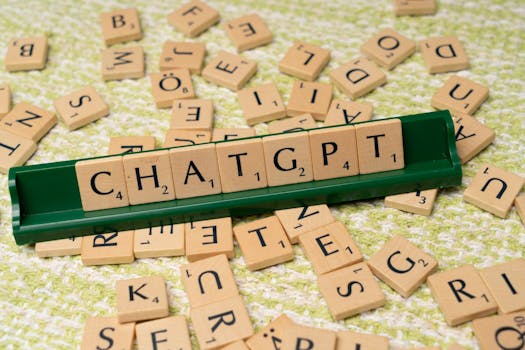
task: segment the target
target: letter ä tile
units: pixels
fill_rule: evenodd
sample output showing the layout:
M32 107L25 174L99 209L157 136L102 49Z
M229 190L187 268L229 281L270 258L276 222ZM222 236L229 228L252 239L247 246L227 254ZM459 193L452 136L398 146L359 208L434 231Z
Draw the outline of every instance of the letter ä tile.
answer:
M441 37L431 38L421 41L420 44L421 53L430 73L442 73L462 70L469 68L469 61L465 51L457 37L451 36L446 37Z
M285 118L274 121L268 125L268 131L270 134L285 133L296 131L306 130L316 128L317 124L311 114L307 113L293 117Z
M166 41L163 46L162 52L160 58L159 69L162 71L183 68L189 69L191 74L200 74L204 60L206 49L205 43L183 42Z
M168 17L168 23L189 37L194 37L200 34L219 21L220 17L218 12L203 1L193 0L187 3L186 3L173 12Z
M296 208L277 210L273 213L278 217L281 224L285 230L290 242L294 244L299 242L298 237L302 234L329 224L335 221L335 219L331 213L327 205L322 205L308 206Z
M106 46L109 46L118 43L134 40L141 40L142 34L137 8L129 8L127 9L123 9L110 12L102 13L100 17L103 35Z
M236 47L238 52L240 52L251 49L268 44L272 41L273 35L259 15L255 14L250 14L229 21L224 24L224 29L229 38L231 39Z
M389 350L389 339L386 337L369 334L360 333L349 331L338 331L337 334L337 343L336 350L360 349L367 350Z
M148 320L160 318L168 316L169 312L169 308L167 295L166 284L164 278L160 276L150 276L125 280L118 280L116 283L116 295L118 319L120 323Z
M99 93L92 87L88 86L61 97L54 101L54 105L57 113L70 131L77 129L88 124L108 115L109 113L109 108Z
M133 244L134 231L117 231L109 233L92 235L83 237L81 247L81 258L83 265L97 265L120 264L130 263L134 261Z
M14 135L6 131L0 129L0 173L7 174L11 167L22 165L33 155L37 148L37 144L33 141L20 136Z
M449 78L441 88L436 91L431 100L431 105L438 110L449 109L453 114L458 113L463 113L472 115L488 97L489 93L489 88L465 78L455 75Z
M36 36L38 37L18 38L11 40L7 48L7 52L5 58L5 67L7 72L34 70L40 70L45 68L47 60L48 50L48 43L46 37Z
M133 350L133 340L135 332L135 323L120 324L116 317L89 317L86 322L80 348L82 350L87 350L107 348L109 346L112 348L122 350Z
M257 70L257 63L254 61L246 59L244 57L229 53L225 51L220 51L214 59L209 62L202 72L202 77L209 82L222 86L234 91L240 90L255 74Z
M306 81L315 81L329 61L331 56L330 50L322 48L318 46L299 41L294 43L279 63L279 72L287 74Z
M372 91L376 88L386 83L387 79L385 73L380 70L375 64L363 57L360 57L349 62L330 72L330 77L333 83L343 92L351 98L355 99Z
M505 349L524 349L525 345L525 311L522 311L504 315L487 317L474 320L472 324L475 336L477 340L481 350Z
M186 257L188 261L193 262L216 255L225 254L230 259L234 257L232 220L229 216L223 218L199 221L192 221L185 224Z
M293 324L287 327L283 335L281 349L312 349L335 350L336 348L337 337L335 332L328 330L295 324Z
M525 310L525 259L516 259L511 261L483 269L479 271L483 280L494 297L498 306L499 313L509 313L521 310Z
M256 334L246 340L246 344L247 344L250 350L265 350L275 348L277 344L282 344L284 336L289 329L294 326L294 322L284 313L270 322Z
M136 325L137 344L139 349L150 349L155 350L160 348L161 346L167 349L186 350L192 350L191 342L187 323L184 316L172 316L164 318L140 323Z

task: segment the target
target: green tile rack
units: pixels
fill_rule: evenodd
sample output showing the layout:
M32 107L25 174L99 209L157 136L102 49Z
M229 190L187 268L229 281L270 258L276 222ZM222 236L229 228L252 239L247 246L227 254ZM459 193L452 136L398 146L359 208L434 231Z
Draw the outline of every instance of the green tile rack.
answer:
M133 229L228 216L246 216L280 209L325 203L332 204L427 189L461 185L462 174L461 165L456 151L454 125L450 114L447 110L399 117L402 123L405 164L405 169L377 173L252 190L130 206L122 208L83 212L75 172L75 160L10 168L8 183L12 204L12 224L14 239L18 245L84 235Z

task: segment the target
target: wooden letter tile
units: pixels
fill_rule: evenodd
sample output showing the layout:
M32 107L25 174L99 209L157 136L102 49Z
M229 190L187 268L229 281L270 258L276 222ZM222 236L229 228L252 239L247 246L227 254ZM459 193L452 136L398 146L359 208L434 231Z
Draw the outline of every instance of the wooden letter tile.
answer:
M251 128L214 128L212 131L212 137L211 141L215 142L216 141L222 141L235 139L242 138L252 137L256 135L255 129Z
M174 148L169 151L175 189L176 198L187 198L221 193L221 179L217 162L217 155L215 151L215 145L211 143L209 144L197 145L189 147L180 147Z
M221 350L250 350L247 346L244 341L240 340L239 340L221 348Z
M257 64L255 61L249 60L237 55L229 53L225 51L220 51L214 59L206 66L202 72L202 77L206 80L234 91L241 89L255 74L257 70Z
M1 84L3 85L0 85L0 121L11 109L11 91L9 85L5 84Z
M420 44L421 53L430 73L443 73L468 69L469 65L469 60L458 38L453 36L443 37L431 38L421 41Z
M206 49L205 43L183 42L166 41L163 46L162 52L160 58L159 68L161 71L184 68L188 69L193 74L200 74L204 60Z
M84 211L88 211L129 206L129 200L123 167L122 156L114 156L114 157L77 161L75 167L82 205Z
M72 237L70 238L50 241L44 242L37 242L35 245L35 251L37 256L41 258L48 257L68 256L81 255L81 247L82 237Z
M412 55L416 50L416 43L397 32L391 29L384 29L366 42L361 48L361 52L381 66L390 70Z
M499 313L509 313L521 310L525 310L525 259L518 259L480 270L480 275L496 301Z
M22 165L33 155L37 148L36 142L10 133L0 129L0 173L8 174L9 168Z
M135 331L135 324L133 323L120 324L116 317L91 317L87 319L80 348L80 350L106 349L133 350L133 342Z
M239 293L228 259L225 254L220 254L188 264L180 266L180 276L187 294L191 309L237 296Z
M320 73L329 62L331 54L330 50L321 48L321 47L303 42L296 42L287 52L279 63L279 71L283 73L287 74L306 81L312 81L316 80Z
M225 142L216 144L216 151L222 186L222 191L225 193L240 191L251 189L267 187L267 178L265 164L261 161L264 157L263 143L261 138L255 138L244 140L237 140L233 142Z
M432 274L437 269L438 265L437 260L413 244L403 236L397 235L391 239L377 252L369 259L368 264L374 274L400 294L405 298L407 298L416 291L419 286L424 283L428 275Z
M317 124L311 114L308 113L289 118L284 118L280 120L275 121L269 124L268 129L269 134L285 133L316 128Z
M368 93L380 86L386 83L387 79L385 73L383 72L372 63L365 58L361 57L349 62L330 72L330 77L333 83L343 92L351 98L355 99Z
M451 326L455 326L477 318L486 316L496 312L497 306L492 296L482 280L479 274L472 265L464 265L464 266L451 270L438 273L429 276L427 281L432 293L445 317L447 323Z
M171 116L170 128L177 129L184 129L188 130L192 129L201 130L211 130L213 125L214 109L212 100L206 99L189 99L187 100L181 100L173 101Z
M115 231L115 232L103 234L99 234L83 237L81 245L81 260L84 265L97 265L120 264L130 263L134 261L133 248L133 241L134 231Z
M252 271L261 269L281 263L292 260L294 256L294 252L283 228L276 216L272 216L266 218L242 224L237 225L233 228L234 234L242 252L247 268Z
M102 13L100 17L103 35L105 43L108 46L118 43L135 40L140 40L142 36L141 28L138 13L136 8L129 8L127 9L123 9L110 12Z
M299 242L298 237L304 233L322 227L335 221L335 219L332 215L328 206L323 204L323 205L308 206L281 210L276 210L275 214L279 219L286 232L290 242L294 244Z
M389 350L389 339L386 337L368 334L360 333L349 331L338 331L337 334L337 343L336 350L358 349L363 350Z
M299 236L299 241L309 260L312 264L317 274L321 275L343 267L351 265L363 261L362 255L346 228L341 222L335 222L303 234Z
M142 350L157 350L164 346L166 349L187 350L192 350L191 342L187 323L184 316L173 316L137 324L136 327L137 340L138 348Z
M401 121L398 119L381 120L381 121L359 124L355 125L356 133L360 174L364 174L400 169L404 168L404 156L403 141Z
M195 37L208 29L220 20L220 16L218 12L203 1L193 0L183 5L168 16L168 23L175 27L178 30L190 37Z
M139 46L134 46L132 47L110 48L102 51L102 76L105 81L113 80L134 79L141 78L144 76L145 66L143 47Z
M118 154L125 154L138 152L147 151L155 149L155 137L151 136L123 136L119 137L111 137L109 142L108 153L109 155Z
M515 198L515 206L518 214L523 224L525 225L525 195L521 195Z
M66 125L69 130L74 130L86 125L109 114L109 107L93 87L84 87L65 96L60 97L53 102L58 115Z
M303 325L293 324L287 328L283 336L280 349L292 349L299 350L297 349L328 350L335 350L336 342L337 340L336 333L332 331L323 329L304 326Z
M332 86L329 84L314 82L295 81L291 92L287 107L287 114L290 116L295 116L307 113L311 114L316 120L324 120L331 102L332 96Z
M253 330L249 316L241 296L230 298L196 308L192 308L190 311L191 318L199 345L201 350L216 349L232 342L250 337L253 333Z
M436 11L436 0L394 0L394 8L396 16L411 15L433 15Z
M232 221L230 217L199 221L193 221L185 224L186 257L188 261L192 262L220 254L225 254L230 259L234 257Z
M137 278L116 281L116 295L118 318L119 322L123 323L161 318L168 316L169 312L168 300L166 286L164 278L160 276L149 276Z
M211 132L204 130L198 130L176 129L168 129L165 138L163 145L164 148L168 148L182 146L193 145L205 143L209 142L211 139Z
M270 322L256 334L246 340L246 344L247 344L250 350L262 350L275 349L277 345L282 344L282 340L284 336L288 329L294 325L293 321L288 318L287 314L283 314L278 317Z
M236 47L238 52L240 52L251 49L271 43L274 36L272 34L260 16L256 14L250 14L229 21L224 24L224 29L227 35Z
M431 214L437 193L438 189L432 189L428 190L418 191L414 192L395 195L387 196L386 195L384 203L385 207L389 207L416 214L427 216Z
M462 346L456 343L452 344L448 349L449 350L465 350L467 349Z
M337 100L333 100L331 104L324 123L325 126L348 124L366 121L370 120L372 117L373 105L365 102L360 102Z
M319 288L335 320L341 320L354 315L373 309L377 308L385 304L386 298L378 283L366 263L359 263L318 276L318 282Z
M488 146L494 141L495 137L494 131L477 120L473 117L462 113L456 113L453 119L456 135L456 146L457 152L462 164L466 163Z
M267 84L245 89L238 91L238 98L245 118L248 125L252 125L263 122L267 122L272 120L281 118L286 116L286 110L279 92L274 82Z
M21 102L13 107L13 108L1 121L0 128L12 134L20 136L37 142L55 126L57 122L57 118L54 113L48 111L25 102Z
M481 350L509 350L514 349L519 350L524 349L525 345L524 335L525 333L525 311L505 315L493 316L474 320L472 324L475 336Z
M287 134L268 136L263 138L265 161L268 182L269 186L276 186L293 183L308 182L313 180L312 164L308 134L307 132L295 132Z
M470 115L474 113L479 107L488 97L489 93L489 89L466 78L458 76L452 76L441 88L436 91L431 100L431 105L437 109L449 109L453 113L465 113Z
M167 150L141 153L123 155L124 174L125 173L130 205L171 200L175 199L175 194L171 169L169 152Z
M358 156L355 132L355 128L350 125L347 125L338 127L313 130L309 131L310 145L311 149L314 179L319 180L349 176L351 176L359 174Z
M517 175L495 167L491 165L484 164L475 176L465 191L463 197L465 201L502 218L506 218L515 199L525 183L525 179Z
M184 224L176 224L170 223L165 225L140 229L135 229L134 240L134 254L136 258L144 258L172 256L181 256L185 254L185 239Z
M188 69L183 68L181 69L177 69L165 71L159 73L155 73L150 75L153 97L157 108L169 108L174 104L174 100L191 98L195 97L192 80Z
M5 67L7 72L34 70L40 70L45 68L47 60L48 48L47 37L30 37L28 38L19 38L11 40L7 48L7 52L5 58Z

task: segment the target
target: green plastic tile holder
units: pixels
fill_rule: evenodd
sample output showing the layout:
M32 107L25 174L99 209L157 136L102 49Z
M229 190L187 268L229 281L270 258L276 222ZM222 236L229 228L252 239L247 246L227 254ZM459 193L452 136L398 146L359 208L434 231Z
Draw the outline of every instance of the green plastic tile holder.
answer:
M420 190L460 185L462 177L461 164L456 150L454 126L449 110L399 117L402 123L405 169L391 171L252 190L130 206L121 208L83 212L75 171L76 160L10 168L8 182L12 204L12 224L15 241L20 245L43 241L100 233L134 229L229 216L239 217L288 208L319 204L334 204Z

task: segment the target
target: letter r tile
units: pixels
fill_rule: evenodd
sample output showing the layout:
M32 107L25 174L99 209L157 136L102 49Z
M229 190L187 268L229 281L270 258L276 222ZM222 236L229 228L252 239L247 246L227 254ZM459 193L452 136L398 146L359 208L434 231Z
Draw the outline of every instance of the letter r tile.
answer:
M118 280L116 283L116 294L118 317L119 322L123 323L161 318L169 315L166 285L164 278L160 276L149 276L139 278L124 280Z

